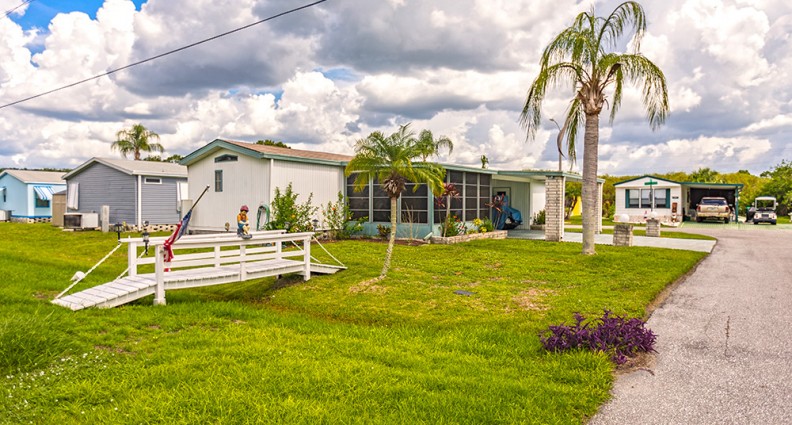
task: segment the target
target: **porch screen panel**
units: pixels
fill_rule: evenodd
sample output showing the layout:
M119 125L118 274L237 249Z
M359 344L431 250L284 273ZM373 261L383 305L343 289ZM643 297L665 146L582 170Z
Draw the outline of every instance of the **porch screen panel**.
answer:
M459 171L449 171L449 182L454 184L456 188L459 193L459 197L451 199L451 208L453 213L461 217L462 213L463 205L463 197L464 173Z
M428 222L428 207L429 203L428 196L428 187L424 184L417 185L417 190L414 192L416 185L412 183L408 183L405 190L402 194L401 199L401 212L400 217L402 222L420 223L424 224Z
M490 217L490 208L485 205L490 202L491 186L491 176L488 174L481 174L479 178L479 200L478 205L479 211L478 216L483 219Z
M464 216L464 220L471 221L478 217L478 173L465 172L465 180L464 203L465 209Z
M377 180L375 178L373 185L373 199L372 221L377 222L390 222L390 199L386 193L381 187Z
M366 186L361 192L355 192L354 188L354 184L355 175L352 175L347 178L347 183L346 188L347 198L353 219L357 219L365 217L371 218L369 207L370 189L370 184Z

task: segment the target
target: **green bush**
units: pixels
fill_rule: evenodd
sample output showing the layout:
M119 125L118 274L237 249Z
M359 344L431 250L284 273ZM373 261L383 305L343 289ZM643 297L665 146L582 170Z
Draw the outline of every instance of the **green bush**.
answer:
M466 234L467 230L465 223L460 220L459 217L454 214L450 214L446 219L443 225L444 233L443 233L445 237L449 237Z
M267 226L267 230L284 229L291 233L304 232L313 230L311 219L319 208L311 206L312 192L308 197L307 201L303 204L297 204L298 195L293 192L291 183L290 182L283 194L276 186L274 199L271 206L271 219Z
M354 220L348 204L345 200L343 194L339 192L337 202L328 202L327 206L321 208L323 219L323 223L327 231L327 235L332 239L348 239L353 235L362 231L364 227L362 223L368 221L368 217L364 217Z
M544 209L539 211L533 216L533 224L538 225L542 225L546 224L546 213Z
M386 238L389 237L391 230L392 229L388 226L380 224L377 225L378 236L382 238Z
M486 218L482 219L476 218L474 221L474 225L477 226L478 232L483 233L491 232L495 230L492 222L490 218Z

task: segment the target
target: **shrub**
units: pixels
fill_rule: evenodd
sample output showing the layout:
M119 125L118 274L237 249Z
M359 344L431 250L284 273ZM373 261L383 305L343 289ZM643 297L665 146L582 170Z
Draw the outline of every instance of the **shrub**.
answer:
M271 206L271 220L266 226L268 230L285 229L291 233L308 231L312 231L311 219L319 208L311 206L312 194L309 194L307 201L303 204L298 204L297 199L298 195L293 192L291 182L286 188L285 192L281 193L280 189L276 187L275 192L274 199Z
M323 218L323 222L328 231L328 236L332 239L348 239L354 234L363 230L363 222L368 221L367 216L353 221L353 215L348 204L345 200L343 194L339 191L337 202L328 202L327 206L321 208Z
M544 209L539 211L533 216L533 224L538 225L544 225L546 222L546 213Z
M559 352L581 348L609 353L616 364L623 364L627 359L641 352L653 352L656 336L651 330L645 328L645 322L637 318L628 319L622 316L613 316L611 311L605 310L602 317L585 322L585 318L581 314L575 313L575 325L569 326L563 324L555 326L551 326L540 335L540 339L544 348L549 351Z
M385 238L389 237L391 230L392 229L388 226L380 224L378 224L377 227L378 234L380 238Z
M466 234L467 228L464 222L461 221L458 216L454 214L450 214L446 219L443 224L444 234L445 237L449 237Z
M476 218L473 223L477 228L479 233L485 233L494 231L494 225L490 218L486 218L482 219Z

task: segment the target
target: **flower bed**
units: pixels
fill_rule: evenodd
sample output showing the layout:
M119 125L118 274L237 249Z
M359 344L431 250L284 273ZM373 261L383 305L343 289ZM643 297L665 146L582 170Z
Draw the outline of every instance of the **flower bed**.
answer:
M507 231L503 230L495 230L495 231L479 233L474 233L461 235L448 237L444 237L434 236L430 238L430 242L434 244L454 244L479 239L506 239Z

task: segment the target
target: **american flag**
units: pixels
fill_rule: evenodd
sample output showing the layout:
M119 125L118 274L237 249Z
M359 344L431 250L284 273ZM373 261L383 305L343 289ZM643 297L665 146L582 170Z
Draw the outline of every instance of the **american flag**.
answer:
M187 230L191 216L192 210L190 210L177 225L176 229L175 229L173 234L164 242L163 247L165 249L164 262L171 262L174 257L172 246Z

